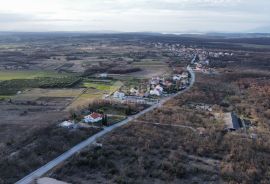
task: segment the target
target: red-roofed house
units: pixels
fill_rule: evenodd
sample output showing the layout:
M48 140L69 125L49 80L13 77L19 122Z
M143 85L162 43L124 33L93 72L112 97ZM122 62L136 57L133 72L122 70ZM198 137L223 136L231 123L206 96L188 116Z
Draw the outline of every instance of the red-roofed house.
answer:
M84 117L84 122L87 123L94 123L102 120L103 116L102 114L96 113L95 112L91 113L91 114Z

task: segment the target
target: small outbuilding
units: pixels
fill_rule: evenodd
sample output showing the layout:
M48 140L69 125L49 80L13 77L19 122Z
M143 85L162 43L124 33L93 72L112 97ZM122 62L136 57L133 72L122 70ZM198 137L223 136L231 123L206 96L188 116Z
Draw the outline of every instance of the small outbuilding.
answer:
M224 115L224 119L227 131L228 130L234 131L239 129L243 127L243 125L241 119L239 118L238 117L235 113L231 112L232 113L225 113Z
M61 127L70 128L74 128L75 124L74 121L68 120L66 121L64 121L58 125Z

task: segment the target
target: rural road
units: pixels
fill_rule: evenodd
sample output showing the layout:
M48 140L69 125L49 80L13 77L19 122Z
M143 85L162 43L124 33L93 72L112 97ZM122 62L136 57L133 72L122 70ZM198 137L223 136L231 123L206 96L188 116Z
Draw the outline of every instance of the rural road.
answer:
M78 144L72 148L56 158L45 165L36 170L23 178L14 184L28 184L32 183L35 179L39 178L58 165L86 147L94 143L99 138L115 129L124 125L131 121L132 121L146 113L151 111L155 109L156 108L161 107L164 103L173 98L189 90L193 85L195 81L195 74L192 69L188 66L187 69L191 75L191 79L189 87L188 87L184 90L163 99L158 103L142 111L135 115L131 116L124 120L116 124L109 127L104 128L103 130L96 134L90 137L84 141Z

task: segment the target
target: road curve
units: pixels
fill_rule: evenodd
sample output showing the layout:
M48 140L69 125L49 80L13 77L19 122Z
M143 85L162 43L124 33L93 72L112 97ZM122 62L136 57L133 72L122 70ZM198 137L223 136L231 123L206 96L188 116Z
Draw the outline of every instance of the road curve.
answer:
M135 115L131 116L124 120L116 124L109 127L104 128L103 130L96 134L90 137L84 141L78 144L72 148L56 158L45 165L36 170L23 178L15 183L16 184L28 184L32 183L35 179L39 178L58 165L86 147L90 145L95 142L99 138L111 131L128 123L129 122L134 120L140 116L161 106L166 102L171 99L189 90L193 85L195 81L195 74L192 69L188 66L187 69L189 72L191 76L190 84L189 87L184 90L163 99L158 103L142 111Z

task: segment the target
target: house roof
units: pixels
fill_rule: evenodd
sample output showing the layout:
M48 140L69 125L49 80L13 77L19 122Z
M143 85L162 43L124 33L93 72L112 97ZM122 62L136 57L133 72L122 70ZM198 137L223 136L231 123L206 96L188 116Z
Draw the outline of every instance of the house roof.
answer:
M238 118L234 113L231 113L232 122L233 126L234 129L238 129L242 127L241 126Z
M101 118L102 118L102 115L98 113L94 112L89 115L94 119Z
M116 95L125 95L125 93L117 91L113 94Z
M74 123L73 122L69 120L70 121L65 121L61 123L60 122L60 126L66 127L74 125Z
M225 122L227 126L227 128L231 129L235 129L236 130L243 127L241 120L238 118L236 114L232 112L233 113L226 113L225 116Z

